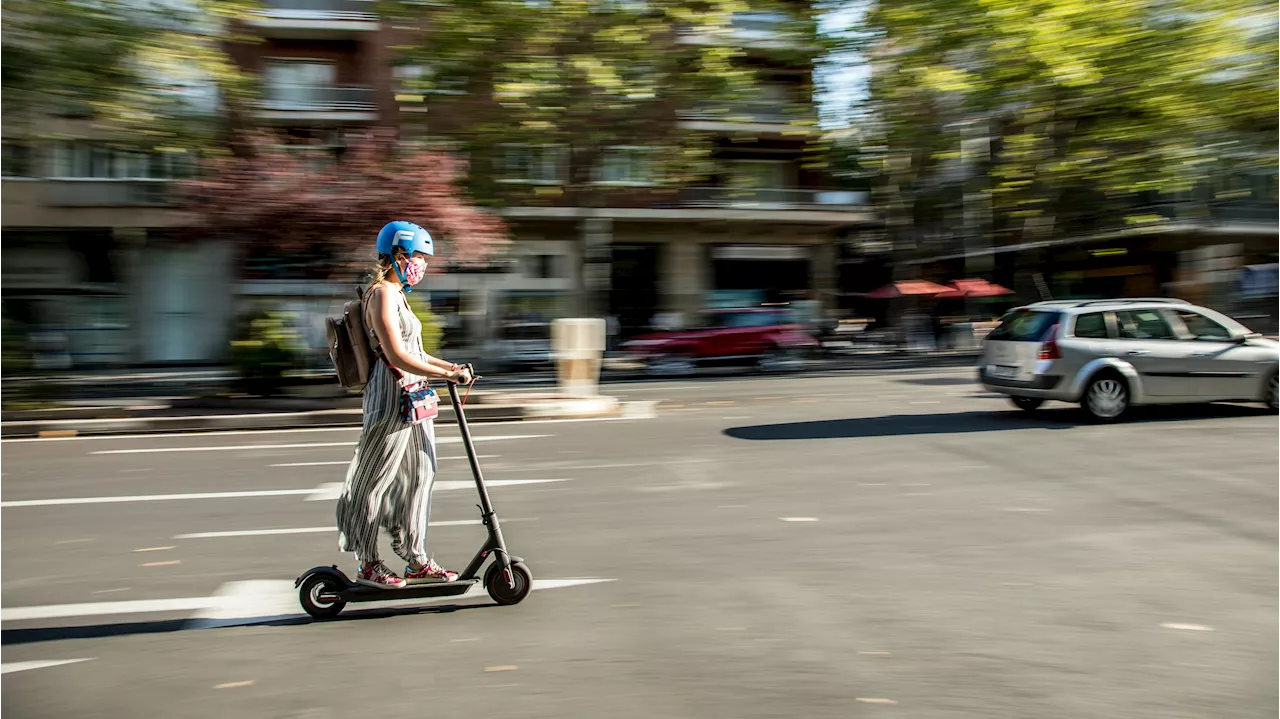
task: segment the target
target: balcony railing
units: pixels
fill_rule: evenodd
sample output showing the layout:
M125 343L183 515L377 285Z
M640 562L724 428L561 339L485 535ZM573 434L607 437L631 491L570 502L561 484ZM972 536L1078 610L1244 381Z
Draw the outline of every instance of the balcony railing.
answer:
M715 188L686 188L679 193L679 201L681 206L751 209L832 209L861 208L870 205L870 193L858 191L796 189L740 189L719 187Z
M367 0L265 0L263 13L269 17L297 19L304 18L338 20L346 19L367 21L377 19L374 2Z
M61 179L43 180L45 204L52 207L162 207L174 204L171 180Z
M816 120L816 111L806 105L771 102L741 101L715 107L706 106L679 111L678 116L684 120L697 120L723 122L767 124L788 124L794 121Z
M342 87L297 85L271 85L266 88L265 97L260 104L261 109L280 111L315 112L369 112L376 109L373 89L369 87L351 86Z

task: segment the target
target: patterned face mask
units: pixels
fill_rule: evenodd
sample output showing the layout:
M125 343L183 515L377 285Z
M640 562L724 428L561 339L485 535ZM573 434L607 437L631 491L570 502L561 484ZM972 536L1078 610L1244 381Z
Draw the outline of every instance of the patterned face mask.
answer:
M409 260L404 275L404 281L411 286L417 284L424 278L426 270L426 265L425 261L415 257Z

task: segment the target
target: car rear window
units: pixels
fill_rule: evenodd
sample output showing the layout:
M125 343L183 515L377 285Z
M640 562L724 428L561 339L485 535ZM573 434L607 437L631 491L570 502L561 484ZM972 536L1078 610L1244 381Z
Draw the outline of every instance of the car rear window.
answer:
M1077 317L1075 321L1073 335L1078 338L1093 338L1104 339L1108 338L1108 334L1104 314L1100 312L1094 313L1083 314Z
M988 339L995 341L1036 342L1043 341L1049 329L1057 323L1061 313L1053 312L1026 310L1015 310L1003 318L1000 325L988 335Z

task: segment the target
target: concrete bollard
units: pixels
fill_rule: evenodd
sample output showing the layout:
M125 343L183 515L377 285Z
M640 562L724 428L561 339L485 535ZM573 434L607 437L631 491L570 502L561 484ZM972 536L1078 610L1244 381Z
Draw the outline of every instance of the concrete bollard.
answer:
M566 318L555 320L552 324L552 347L556 363L560 394L572 397L592 397L597 395L601 363L606 337L606 324L603 318Z

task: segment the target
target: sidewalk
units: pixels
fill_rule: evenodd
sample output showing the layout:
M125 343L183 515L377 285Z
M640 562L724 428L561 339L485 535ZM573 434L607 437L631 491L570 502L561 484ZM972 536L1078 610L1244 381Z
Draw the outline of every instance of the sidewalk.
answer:
M226 393L231 373L217 368L169 371L118 372L45 379L45 383L70 392L33 409L5 410L0 418L0 438L16 438L257 429L357 426L361 423L361 397L338 386L331 372L298 373L286 396L268 398L237 396ZM650 416L655 402L621 402L608 395L608 383L643 379L678 380L655 378L634 369L612 368L602 372L602 396L591 398L565 398L538 389L555 387L553 373L529 374L485 379L467 400L466 411L469 422L484 422L624 416ZM913 355L836 356L811 361L784 376L810 371L887 370L927 367L964 366L973 362L974 352ZM448 424L456 421L447 397L442 392L439 422ZM721 374L712 369L701 376Z

